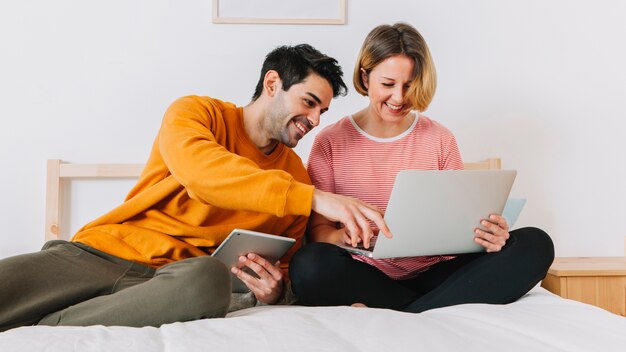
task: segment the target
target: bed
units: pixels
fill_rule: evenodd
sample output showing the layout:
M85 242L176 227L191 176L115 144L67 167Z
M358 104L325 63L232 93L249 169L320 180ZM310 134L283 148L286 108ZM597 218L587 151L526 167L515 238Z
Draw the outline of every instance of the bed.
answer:
M396 351L413 350L436 351L626 351L626 318L593 306L561 298L537 286L515 303L505 305L467 304L431 310L420 314L405 313L382 309L345 307L264 306L235 311L220 319L210 319L164 325L158 328L150 327L139 328L94 326L84 327L54 327L38 326L17 328L0 334L0 351L253 351ZM94 165L65 164L51 159L49 166L46 239L59 238L58 223L62 193L63 177L106 177L125 178L138 176L142 165ZM499 159L475 164L468 164L468 168L499 168Z
M94 326L84 327L23 327L0 333L0 351L144 351L148 352L168 351L375 351L502 351L626 351L626 318L608 312L596 307L558 297L538 287L516 302L505 306L470 304L431 310L420 314L414 314L374 308L272 306L256 307L230 313L226 318L202 320L164 325L159 328L149 327L139 328Z

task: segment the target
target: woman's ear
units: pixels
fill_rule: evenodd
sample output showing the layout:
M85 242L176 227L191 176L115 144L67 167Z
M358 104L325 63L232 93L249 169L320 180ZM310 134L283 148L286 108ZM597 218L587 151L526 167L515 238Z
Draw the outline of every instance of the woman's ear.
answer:
M366 69L360 68L361 74L361 78L362 82L366 89L369 89L368 75L367 74L365 70Z
M281 89L282 83L279 75L277 71L273 70L268 70L265 75L263 85L264 90L270 97L275 95L278 89Z

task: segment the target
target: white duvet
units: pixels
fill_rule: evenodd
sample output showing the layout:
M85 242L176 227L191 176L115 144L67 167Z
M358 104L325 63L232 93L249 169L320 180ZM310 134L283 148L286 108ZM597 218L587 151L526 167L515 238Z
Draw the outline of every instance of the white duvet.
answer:
M92 326L88 327L23 327L0 333L0 351L151 351L244 351L248 352L269 351L370 351L379 352L402 351L606 351L626 352L626 318L608 312L592 306L561 298L537 287L517 302L507 305L468 304L432 310L419 314L404 313L381 309L341 307L266 306L237 311L222 319L211 319L164 325L159 328L148 327L138 328Z

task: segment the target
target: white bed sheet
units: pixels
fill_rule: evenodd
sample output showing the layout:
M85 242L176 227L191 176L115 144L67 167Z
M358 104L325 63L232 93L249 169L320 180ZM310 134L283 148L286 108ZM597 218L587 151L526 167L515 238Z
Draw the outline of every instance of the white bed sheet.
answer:
M87 327L23 327L0 333L0 352L21 351L148 351L152 352L165 351L363 351L385 352L398 351L626 351L626 318L610 313L599 308L558 297L537 286L531 292L515 303L507 305L468 304L432 310L419 314L404 313L373 308L273 306L257 307L235 312L222 319L211 319L165 325L158 328L149 327L141 328L91 326Z

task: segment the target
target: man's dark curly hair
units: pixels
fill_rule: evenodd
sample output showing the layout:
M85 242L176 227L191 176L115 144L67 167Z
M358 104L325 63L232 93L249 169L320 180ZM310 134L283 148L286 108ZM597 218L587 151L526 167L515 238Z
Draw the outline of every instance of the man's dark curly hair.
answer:
M292 85L300 83L310 75L308 74L315 73L327 80L333 88L333 97L344 96L347 94L347 87L342 78L343 72L336 59L330 57L323 54L308 44L301 44L294 46L280 46L269 53L266 57L262 67L261 74L253 95L252 100L256 100L262 93L265 74L270 70L277 71L282 82L282 89L285 91L289 90Z

